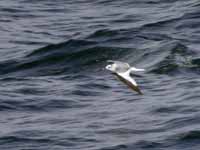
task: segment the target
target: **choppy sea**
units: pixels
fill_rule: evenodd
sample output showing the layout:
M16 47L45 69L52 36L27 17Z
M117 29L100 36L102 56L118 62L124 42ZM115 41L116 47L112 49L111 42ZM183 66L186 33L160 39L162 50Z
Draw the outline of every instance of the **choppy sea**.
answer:
M6 150L200 150L200 0L194 0L0 0L0 7L0 141L0 150ZM147 70L135 78L144 94L139 95L131 90L125 85L116 79L110 72L105 70L108 60L117 60L127 62L131 65Z

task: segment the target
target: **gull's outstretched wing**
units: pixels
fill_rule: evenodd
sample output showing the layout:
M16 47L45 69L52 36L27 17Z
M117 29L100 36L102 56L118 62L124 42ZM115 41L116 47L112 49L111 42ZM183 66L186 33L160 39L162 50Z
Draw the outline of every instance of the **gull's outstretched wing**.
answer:
M130 67L128 63L124 62L111 60L107 60L107 62L117 64L117 65Z
M116 76L123 82L127 85L133 90L137 92L142 95L143 94L139 88L135 80L131 77L130 76L130 72L128 71L124 73L115 73Z

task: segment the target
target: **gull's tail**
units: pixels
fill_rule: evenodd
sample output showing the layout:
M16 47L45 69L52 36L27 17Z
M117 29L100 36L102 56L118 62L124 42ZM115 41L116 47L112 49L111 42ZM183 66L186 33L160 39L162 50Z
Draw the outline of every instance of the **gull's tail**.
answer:
M138 68L132 67L131 66L130 71L134 71L132 72L136 71L135 72L145 71L145 69L140 69Z

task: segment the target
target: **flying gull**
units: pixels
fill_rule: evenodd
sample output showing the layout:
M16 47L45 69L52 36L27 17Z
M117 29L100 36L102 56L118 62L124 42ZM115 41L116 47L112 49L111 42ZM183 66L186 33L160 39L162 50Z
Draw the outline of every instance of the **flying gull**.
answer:
M141 71L145 71L144 69L140 69L133 67L129 67L131 66L127 63L119 61L114 61L110 60L107 62L113 63L106 66L106 69L110 71L118 77L118 78L132 89L140 94L142 94L142 93L138 86L136 82L130 75L130 73L136 71L134 72Z

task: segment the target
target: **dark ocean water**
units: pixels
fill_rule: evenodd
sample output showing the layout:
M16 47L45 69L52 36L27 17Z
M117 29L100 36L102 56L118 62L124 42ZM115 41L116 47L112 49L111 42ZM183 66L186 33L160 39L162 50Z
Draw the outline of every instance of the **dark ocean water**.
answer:
M200 145L200 23L200 0L194 0L62 0L0 0L0 131L0 150L7 150L200 150ZM141 96L129 89L109 72L104 69L107 64L106 60L118 60L127 62L137 67L146 69L146 73L142 73L136 79L144 94Z

